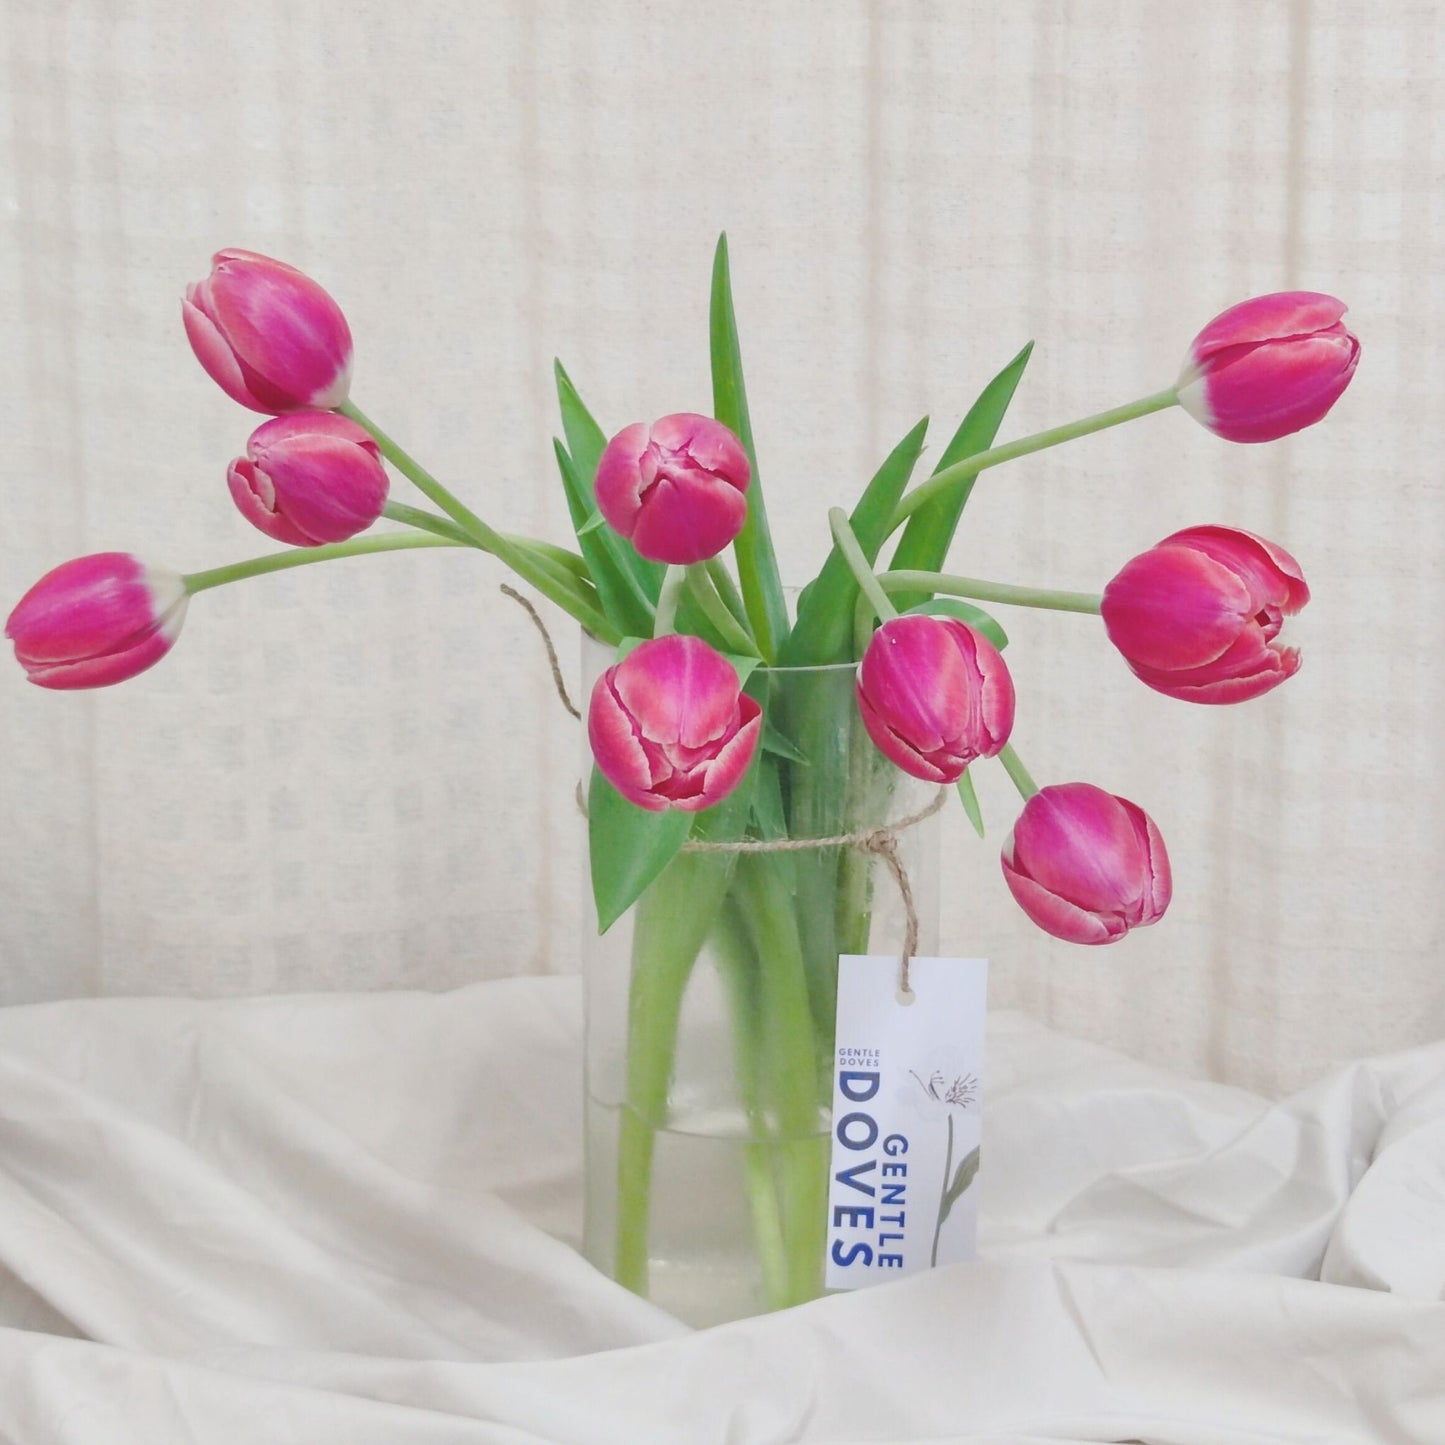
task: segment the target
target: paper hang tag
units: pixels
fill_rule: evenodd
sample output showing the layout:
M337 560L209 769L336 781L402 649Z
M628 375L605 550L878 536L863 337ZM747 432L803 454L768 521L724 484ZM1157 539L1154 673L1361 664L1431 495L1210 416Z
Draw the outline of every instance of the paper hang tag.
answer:
M912 1003L900 1000L898 956L841 955L839 962L831 1165L828 1206L826 1285L832 1289L850 1289L975 1256L987 961L982 959L914 958L911 962Z

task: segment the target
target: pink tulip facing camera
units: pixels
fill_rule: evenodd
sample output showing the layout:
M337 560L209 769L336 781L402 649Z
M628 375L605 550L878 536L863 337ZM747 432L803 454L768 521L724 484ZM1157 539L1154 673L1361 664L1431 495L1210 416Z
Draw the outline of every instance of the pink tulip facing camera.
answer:
M731 430L715 420L690 412L667 415L649 426L639 423L626 427L609 441L599 463L595 483L596 502L605 520L647 559L682 566L715 557L737 537L746 520L750 467L745 449Z
M700 638L682 633L644 642L600 677L592 693L588 717L588 735L594 759L601 773L627 800L650 812L673 808L692 813L719 803L745 776L761 735L761 710L758 702L741 692L737 674L730 662Z

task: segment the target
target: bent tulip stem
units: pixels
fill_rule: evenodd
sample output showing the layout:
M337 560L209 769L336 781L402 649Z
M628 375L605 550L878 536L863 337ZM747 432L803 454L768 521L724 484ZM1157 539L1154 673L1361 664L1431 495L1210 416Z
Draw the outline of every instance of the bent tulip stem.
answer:
M306 565L349 557L383 552L438 547L472 546L472 543L439 536L384 533L337 543L297 549L263 556L183 576L182 580L188 593L193 594L218 586L260 575Z
M599 638L615 645L622 637L606 615L585 596L570 577L564 582L555 572L540 564L530 551L488 526L349 400L336 409L370 433L383 456L459 526L478 548L492 554Z
M757 644L750 630L736 619L717 590L711 573L705 564L694 564L686 568L686 580L688 593L715 629L727 648L741 654L755 656L759 655Z
M903 497L893 515L889 530L894 531L914 513L937 497L954 495L981 471L1007 461L1165 409L1179 403L1177 388L1171 387L1127 404L976 453L937 473Z
M835 507L829 510L828 517L830 528L838 549L858 583L860 589L880 621L887 621L897 617L898 613L875 575L843 509Z
M899 570L879 574L878 581L886 593L905 593L921 591L1017 606L1097 615L1101 609L1101 594L1032 588L928 571Z
M1039 789L1014 749L1011 743L1005 745L997 755L1021 797L1026 802L1037 793Z
M676 613L687 582L688 569L684 566L669 564L664 576L655 611L653 638L662 638L676 633Z

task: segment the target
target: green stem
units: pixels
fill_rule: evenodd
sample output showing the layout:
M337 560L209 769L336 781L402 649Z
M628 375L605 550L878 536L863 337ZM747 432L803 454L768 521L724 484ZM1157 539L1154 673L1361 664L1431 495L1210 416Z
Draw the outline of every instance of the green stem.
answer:
M275 553L187 575L182 579L188 593L193 594L218 586L260 575L306 565L349 557L392 551L471 545L448 538L426 535L381 533L342 542Z
M942 1225L946 1214L947 1198L951 1180L954 1143L954 1127L952 1111L947 1113L947 1149L936 1224L932 1242L930 1265L936 1266Z
M937 497L954 495L982 470L1019 457L1168 408L1178 403L1177 389L1171 387L1122 406L976 453L938 472L903 497L893 515L890 530L895 530L911 515Z
M1100 594L1032 588L928 571L900 570L880 574L877 579L886 593L900 593L921 591L1032 608L1093 614L1099 614L1101 607Z
M686 578L688 591L693 600L711 623L730 651L746 655L758 656L757 644L750 631L737 621L716 589L711 574L704 565L695 564L686 568Z
M881 621L887 621L899 616L875 575L843 509L834 507L829 510L828 518L831 531L838 549L854 575L860 589Z
M543 564L526 548L488 526L349 400L336 409L367 430L377 443L382 455L448 515L474 544L498 558L596 636L615 645L621 638L611 621L590 601L572 577L564 581L555 570Z
M666 571L656 607L653 632L654 638L659 638L676 633L676 617L677 609L687 582L687 567L669 564Z
M533 553L539 561L550 562L563 572L585 583L592 583L591 574L585 559L577 553L544 541L512 534L501 534L512 545ZM389 500L383 509L383 515L402 524L443 536L450 536L472 547L476 545L459 526L444 517Z
M1013 748L1012 744L1005 744L999 753L998 757L1025 803L1040 790Z
M759 1016L759 961L751 950L736 899L730 898L723 903L713 935L713 947L732 1013L739 1100L748 1122L749 1137L743 1147L749 1202L765 1297L769 1310L784 1308L789 1302L787 1250L773 1169L771 1131L762 1101L761 1022Z

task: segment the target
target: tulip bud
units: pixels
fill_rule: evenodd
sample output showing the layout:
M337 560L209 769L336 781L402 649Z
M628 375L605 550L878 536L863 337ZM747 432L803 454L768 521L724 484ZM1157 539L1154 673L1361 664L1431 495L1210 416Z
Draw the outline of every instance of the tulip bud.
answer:
M182 578L176 573L147 566L129 553L100 553L68 561L45 575L22 598L6 621L5 636L14 642L16 656L33 684L54 689L78 689L106 686L137 675L158 662L173 646L187 611L188 596Z
M1053 936L1075 943L1100 944L1116 941L1133 928L1155 923L1167 909L1172 889L1169 859L1156 824L1136 805L1084 782L1045 787L1028 800L1003 848L1001 859L1005 879L1017 902L1034 923Z
M907 614L886 622L875 631L858 670L857 701L866 731L880 750L906 774L936 783L955 782L975 758L996 756L1008 740L1014 721L1015 693L1007 665L994 645L959 619Z
M747 516L746 494L751 470L743 445L725 425L705 416L681 412L661 418L650 427L640 423L626 427L609 441L599 463L595 483L596 503L607 522L634 545L641 557L678 566L703 561L720 553L740 533Z
M1270 442L1321 420L1348 385L1358 363L1360 346L1341 321L1347 306L1332 296L1310 292L1282 292L1247 300L1221 313L1195 337L1177 383L1179 403L1199 422L1228 441Z
M1299 653L1277 641L1283 617L1299 611L1310 598L1299 564L1287 551L1253 534L1221 526L1199 526L1178 532L1127 563L1103 591L1101 614L1109 637L1136 675L1149 687L1174 698L1217 705L1244 701L1271 690L1299 670Z
M311 546L344 540L368 528L380 515L388 494L388 480L375 442L362 427L332 412L303 412L275 418L258 427L247 442L247 457L232 461L227 480L237 507L259 530L280 541L299 546Z
M245 250L229 249L215 254L209 277L188 287L182 309L189 343L205 370L233 399L258 412L279 414L309 407L330 409L347 400L353 344L347 322L334 300L315 281L284 263Z
M588 733L593 756L601 772L626 799L644 809L698 811L721 801L743 779L762 733L760 705L741 691L737 675L731 664L701 639L690 635L671 635L643 643L603 674L594 687L589 708Z

